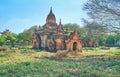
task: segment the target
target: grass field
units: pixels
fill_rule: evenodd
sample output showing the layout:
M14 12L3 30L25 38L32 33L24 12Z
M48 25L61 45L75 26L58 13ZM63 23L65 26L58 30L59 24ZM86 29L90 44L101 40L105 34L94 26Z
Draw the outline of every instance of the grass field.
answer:
M55 53L51 53L43 51L38 51L27 49L9 49L6 51L0 51L0 77L120 77L120 49L114 47L114 48L107 49L95 48L83 48L83 53L79 55L76 56L78 57L66 57L58 59L54 58L45 58L51 55L55 55Z

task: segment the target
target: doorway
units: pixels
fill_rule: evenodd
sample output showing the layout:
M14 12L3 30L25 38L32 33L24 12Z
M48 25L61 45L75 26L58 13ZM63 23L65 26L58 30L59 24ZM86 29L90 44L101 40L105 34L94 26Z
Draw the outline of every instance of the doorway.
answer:
M75 41L73 44L73 51L77 50L77 43Z

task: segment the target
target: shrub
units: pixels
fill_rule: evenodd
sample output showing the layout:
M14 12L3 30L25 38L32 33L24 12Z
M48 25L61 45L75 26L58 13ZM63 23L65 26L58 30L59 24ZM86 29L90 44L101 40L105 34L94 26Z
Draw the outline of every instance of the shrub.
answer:
M6 51L7 49L8 48L2 47L0 45L0 51Z

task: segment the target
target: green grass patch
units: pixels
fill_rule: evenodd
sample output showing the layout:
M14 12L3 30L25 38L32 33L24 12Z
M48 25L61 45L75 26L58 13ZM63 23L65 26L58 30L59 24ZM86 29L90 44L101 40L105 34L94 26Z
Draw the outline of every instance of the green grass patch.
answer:
M99 49L101 48L96 48L92 50L91 49L87 51L83 50L82 56L80 56L76 58L72 58L56 59L45 59L31 57L31 55L37 56L36 57L41 55L41 53L43 54L50 55L51 53L43 51L44 52L36 52L32 50L31 51L29 50L26 51L22 50L16 50L12 52L13 51L0 52L0 60L0 77L119 77L120 75L120 50L116 48L110 48L109 50ZM37 54L39 55L36 55Z

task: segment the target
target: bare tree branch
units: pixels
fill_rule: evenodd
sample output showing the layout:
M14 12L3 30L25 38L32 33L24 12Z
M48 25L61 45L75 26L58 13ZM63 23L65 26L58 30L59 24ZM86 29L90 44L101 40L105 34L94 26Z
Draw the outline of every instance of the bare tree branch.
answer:
M111 31L111 28L113 32L113 30L117 31L116 30L120 31L119 28L120 30L120 0L89 0L84 6L83 10L86 10L89 16L94 20L98 22L101 22L104 26L105 24L108 29L109 27Z

